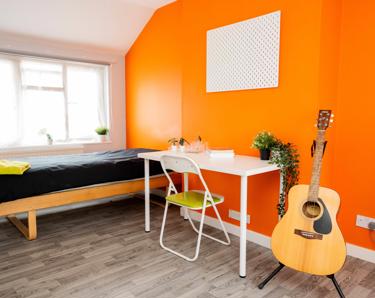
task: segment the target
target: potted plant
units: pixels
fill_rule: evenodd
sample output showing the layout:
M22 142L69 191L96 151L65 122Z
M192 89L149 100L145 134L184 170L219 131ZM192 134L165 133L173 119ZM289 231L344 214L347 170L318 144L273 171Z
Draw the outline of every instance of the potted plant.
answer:
M280 168L280 173L282 177L282 183L280 195L279 202L277 206L278 212L280 219L285 213L285 202L290 189L298 183L299 177L299 155L296 148L293 144L289 143L284 143L280 140L276 140L272 148L272 152L270 162L272 164L274 164Z
M41 135L45 135L47 139L47 144L49 145L53 145L53 139L51 134L49 133L48 132L46 128L44 128L40 130L39 133Z
M276 139L273 134L267 131L262 131L257 134L254 139L252 144L252 148L258 149L260 152L260 159L263 160L269 160L272 147L276 144Z
M109 130L108 128L103 126L104 127L98 127L95 131L98 135L101 142L105 142L109 141Z
M177 151L177 145L179 141L178 139L174 137L174 138L169 139L168 142L170 145L170 150L173 151Z
M189 143L185 138L181 137L179 140L179 148L181 152L185 152L185 143L189 144Z

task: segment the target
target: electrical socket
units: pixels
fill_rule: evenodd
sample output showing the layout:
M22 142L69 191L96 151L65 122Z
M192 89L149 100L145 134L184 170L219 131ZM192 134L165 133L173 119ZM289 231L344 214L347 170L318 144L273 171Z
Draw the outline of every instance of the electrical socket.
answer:
M228 214L229 218L230 218L240 221L240 212L233 210L229 210L229 216ZM247 215L247 224L251 223L250 222L250 215Z
M356 226L361 227L367 229L374 229L371 227L374 227L375 230L375 218L372 218L360 215L357 215L356 222Z

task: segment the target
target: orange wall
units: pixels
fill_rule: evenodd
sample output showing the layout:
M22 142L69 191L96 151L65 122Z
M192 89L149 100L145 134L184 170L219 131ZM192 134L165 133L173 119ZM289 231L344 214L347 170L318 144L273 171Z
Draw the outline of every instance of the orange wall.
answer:
M197 1L183 1L183 34L184 38L182 95L183 99L182 132L189 140L199 134L213 146L231 146L240 154L258 154L249 148L253 136L259 131L264 129L272 131L279 137L297 144L301 152L301 182L308 182L311 161L309 150L314 134L314 123L318 106L319 65L320 45L320 22L321 6L319 1L291 1L267 1ZM206 64L206 30L229 24L271 12L276 10L281 10L280 80L278 88L214 93L205 93ZM251 224L247 227L254 231L269 235L277 221L277 213L275 208L278 198L278 173L249 178L249 213L251 217ZM221 208L224 220L235 224L239 223L228 218L228 209L239 210L239 178L215 174L207 175L212 191L223 194L226 199Z
M181 74L180 23L180 13L181 7L180 3L173 3L156 12L130 50L126 56L125 62L126 76L126 87L127 147L143 147L159 149L164 148L166 141L172 136L181 136Z
M320 108L332 109L337 117L338 86L339 74L339 62L341 27L342 0L322 1L321 30L320 60L319 85L319 94L318 99ZM332 171L334 159L335 144L333 141L332 137L336 132L337 125L334 123L331 129L327 130L327 134L330 139L327 149L324 156L324 169L329 169L322 172L322 179L328 186L332 185Z
M355 226L356 215L360 214L375 218L375 176L374 172L375 162L373 155L373 148L375 148L375 120L374 116L375 104L374 80L373 69L375 69L375 43L374 39L375 33L375 0L362 0L359 6L355 1L344 0L343 4L339 88L339 97L337 114L334 167L333 180L335 189L340 193L341 202L340 224L347 241L358 245L375 249L375 243L370 241L370 231Z
M212 146L231 146L240 154L258 155L256 151L249 148L253 136L259 131L265 129L272 131L283 140L292 142L297 145L301 156L301 183L309 183L311 165L310 146L315 134L314 126L318 109L327 107L336 108L338 104L338 84L342 85L343 77L338 74L339 65L344 63L339 57L341 18L341 0L323 1L283 0L261 1L236 0L228 1L194 0L181 0L159 10L126 57L127 64L132 63L136 54L139 58L135 61L143 60L147 61L165 55L161 52L148 50L158 38L168 34L168 28L163 25L177 19L179 32L172 36L176 39L168 42L180 45L175 64L180 70L178 83L170 89L179 88L180 97L175 99L176 106L180 105L181 117L181 130L184 137L193 139L200 135ZM276 10L281 10L281 42L279 87L271 89L250 90L214 93L205 93L206 31L211 29L271 12ZM248 228L269 236L277 220L276 204L278 199L278 173L249 178L249 212L251 216L251 223ZM127 113L132 117L141 111L136 105L153 101L141 94L134 94L144 82L151 78L154 84L163 84L167 82L160 72L156 72L146 66L141 69L127 68L127 99L134 108ZM228 209L239 210L239 178L227 175L206 172L205 176L212 191L226 195L225 204L220 206L223 217L226 221L238 224L227 217ZM332 166L337 163L335 135L340 127L336 126L328 132L329 146L326 156L322 182L323 186L332 186L335 173ZM347 224L348 211L344 207L339 214L339 221L344 227L345 236L352 243L368 247L372 246L370 239L358 239L351 237L351 233L357 233L352 220ZM127 136L128 142L132 146L143 146L142 139L149 132L134 128L133 133ZM150 142L151 147L157 146L166 148L166 141L169 137L178 136L178 134L165 134L164 139L160 138L154 143ZM169 101L161 91L158 95L161 105L168 105ZM140 123L129 117L127 121L128 127L137 127ZM165 62L167 70L172 65L169 60ZM371 196L362 199L367 202ZM160 111L150 108L150 112ZM161 111L160 119L165 114Z

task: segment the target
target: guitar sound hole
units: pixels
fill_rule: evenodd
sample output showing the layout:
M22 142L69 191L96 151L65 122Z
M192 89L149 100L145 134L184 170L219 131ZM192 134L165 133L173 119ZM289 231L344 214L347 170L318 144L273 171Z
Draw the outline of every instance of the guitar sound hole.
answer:
M302 209L305 216L309 218L317 218L321 213L321 206L316 202L308 201L306 202L305 202Z

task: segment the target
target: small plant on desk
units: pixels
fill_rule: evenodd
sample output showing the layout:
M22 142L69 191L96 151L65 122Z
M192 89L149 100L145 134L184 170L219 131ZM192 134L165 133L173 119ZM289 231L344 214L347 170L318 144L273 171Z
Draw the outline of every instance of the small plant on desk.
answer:
M170 145L170 150L173 151L177 151L177 147L179 140L176 138L174 137L170 139L169 138L168 142Z
M273 134L267 131L260 131L255 137L252 144L252 148L258 149L260 152L260 159L263 160L269 160L272 147L276 144L276 139Z
M185 143L190 144L185 138L181 137L180 136L179 143L179 148L181 152L185 152Z

